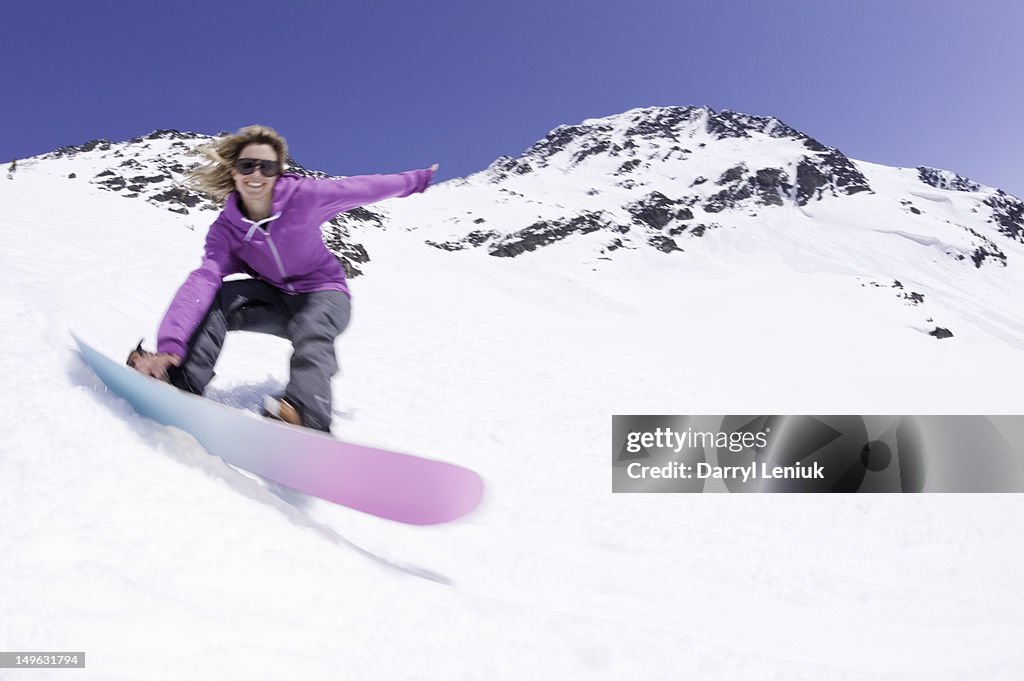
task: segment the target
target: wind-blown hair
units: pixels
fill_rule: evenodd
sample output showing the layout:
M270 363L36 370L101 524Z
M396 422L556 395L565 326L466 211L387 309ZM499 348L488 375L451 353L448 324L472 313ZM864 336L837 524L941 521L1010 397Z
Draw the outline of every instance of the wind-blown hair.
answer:
M266 144L273 147L283 170L285 163L288 158L287 141L271 127L259 125L252 125L241 128L237 133L223 137L210 144L199 147L196 151L209 161L191 171L182 182L189 187L209 195L219 203L223 202L231 192L235 190L235 186L231 171L242 150L249 144Z

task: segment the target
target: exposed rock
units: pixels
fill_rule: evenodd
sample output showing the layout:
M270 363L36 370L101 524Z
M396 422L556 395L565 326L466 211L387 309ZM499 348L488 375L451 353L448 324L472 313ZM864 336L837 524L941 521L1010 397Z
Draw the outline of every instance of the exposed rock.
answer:
M551 131L547 136L530 147L523 157L536 160L541 167L546 166L549 159L558 153L568 148L571 144L578 142L580 147L574 155L574 163L578 163L590 155L603 152L609 148L610 144L606 136L612 129L610 125L597 123L577 125L566 125L560 126Z
M792 186L789 181L789 176L785 171L779 168L765 168L757 171L754 177L754 190L758 197L760 205L783 205L783 196L789 196L792 192Z
M448 251L458 251L481 246L490 241L501 237L500 233L496 231L488 231L478 230L470 233L462 239L457 241L437 242L428 239L425 243L433 247Z
M611 143L606 140L599 140L582 148L573 155L572 160L573 165L577 165L590 156L609 153L612 148Z
M616 238L602 249L602 253L608 253L625 247L624 241L620 238Z
M343 215L333 219L329 224L343 225L351 221L357 221L363 223L369 223L378 228L383 228L383 219L381 214L365 207L359 207L346 211Z
M666 253L670 253L674 251L682 252L682 250L675 241L675 240L668 236L662 235L651 235L648 239L648 244L654 247L658 250Z
M871 190L867 180L851 161L837 150L829 149L821 154L804 156L798 164L796 181L798 205L805 206L812 200L820 200L827 191L831 196L850 195Z
M204 202L202 197L179 186L173 186L158 194L151 196L150 201L159 203L170 202L180 204L189 208L193 208L200 205Z
M704 109L693 107L665 107L645 110L634 116L631 127L626 132L627 137L644 139L649 140L664 139L675 142L679 141L680 128L698 121L703 114Z
M924 183L936 188L955 191L968 192L976 192L981 190L981 185L952 172L924 166L917 167L919 179Z
M747 169L745 164L742 163L724 172L716 182L716 184L720 186L728 184L733 184L745 178Z
M731 208L736 208L740 202L753 196L753 193L749 182L741 181L711 196L702 208L707 212L712 213L718 213Z
M1024 243L1024 202L999 190L993 195L985 199L983 203L992 209L992 217L989 221L997 224L1000 232L1011 239Z
M719 228L722 226L715 223L710 224L696 224L693 228L689 230L689 234L694 237L702 237L708 229L714 229Z
M565 239L573 234L585 234L605 229L613 230L617 227L611 223L603 212L588 212L567 219L548 221L539 221L499 240L491 247L489 254L498 257L513 257ZM617 231L626 231L621 228Z
M693 212L678 200L673 201L659 192L652 192L640 201L626 206L627 211L633 216L634 221L657 231L662 230L675 220L693 220Z
M912 201L904 199L899 202L907 211L913 214L918 215L923 214L921 210L917 208L913 205Z
M642 162L638 159L633 159L624 163L616 170L615 175L617 176L629 173L635 170L640 166Z
M1007 266L1007 257L997 244L977 231L966 226L962 226L963 229L971 234L974 238L975 248L971 255L971 259L977 268L981 267L983 263L990 259L1003 266ZM957 259L963 259L962 255Z
M774 117L757 116L735 112L727 110L717 113L708 110L707 131L718 139L737 138L750 138L752 133L760 133L776 138L787 138L800 139L806 137Z
M468 244L462 241L436 242L432 240L426 240L425 243L432 247L451 252L463 250L470 248Z
M350 222L354 221L362 223L376 221L379 225L381 219L379 215L365 209L355 209L333 219L323 227L323 234L324 242L341 264L348 278L359 277L362 273L358 265L370 262L370 257L364 246L351 240ZM363 212L357 216L351 215L358 210Z
M522 158L518 159L507 156L502 156L491 164L487 171L490 174L492 183L497 183L506 179L511 175L522 175L531 172L533 168L528 161Z
M1007 256L996 246L990 242L988 246L982 246L975 249L972 253L971 258L977 268L980 268L987 259L993 259L1001 265L1006 266Z
M60 158L96 150L105 151L109 151L111 147L111 140L101 139L95 139L79 146L67 146L59 148L52 152L43 156L43 158Z

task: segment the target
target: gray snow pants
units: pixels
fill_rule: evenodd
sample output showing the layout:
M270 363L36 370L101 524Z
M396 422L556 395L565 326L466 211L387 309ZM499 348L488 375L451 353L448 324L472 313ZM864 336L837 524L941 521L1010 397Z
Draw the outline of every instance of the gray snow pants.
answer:
M347 326L350 318L350 299L342 291L323 291L290 295L265 282L254 279L225 281L208 312L189 342L187 355L181 367L168 371L171 383L184 390L201 395L215 374L214 367L221 351L228 331L241 330L271 334L292 341L293 349L290 365L290 378L284 395L300 410L305 427L330 432L332 408L331 380L338 370L334 342Z

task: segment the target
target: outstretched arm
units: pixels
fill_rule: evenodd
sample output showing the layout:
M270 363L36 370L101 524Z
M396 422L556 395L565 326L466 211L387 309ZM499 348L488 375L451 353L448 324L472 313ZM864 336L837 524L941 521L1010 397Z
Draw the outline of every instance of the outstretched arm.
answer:
M389 198L403 197L415 193L423 192L429 185L438 167L436 163L429 168L387 175L366 175L318 181L317 186L321 202L325 212L335 215L353 208L370 204Z

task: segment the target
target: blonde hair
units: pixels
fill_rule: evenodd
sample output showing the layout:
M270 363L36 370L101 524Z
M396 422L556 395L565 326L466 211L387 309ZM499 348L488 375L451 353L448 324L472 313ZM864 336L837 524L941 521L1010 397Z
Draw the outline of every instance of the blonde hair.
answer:
M237 133L220 138L212 143L198 148L195 152L207 158L208 162L192 170L183 180L184 185L212 196L218 203L222 203L235 188L231 172L242 150L249 144L267 144L274 148L283 171L288 155L287 141L271 127L260 125L251 125L239 129Z

